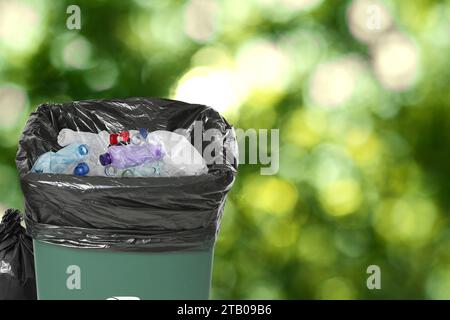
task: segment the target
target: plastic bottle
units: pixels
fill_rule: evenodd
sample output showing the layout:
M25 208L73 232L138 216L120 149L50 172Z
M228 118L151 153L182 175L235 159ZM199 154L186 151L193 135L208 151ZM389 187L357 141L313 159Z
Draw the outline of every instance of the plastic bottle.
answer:
M106 131L102 131L98 133L84 132L76 131L69 129L62 129L58 135L57 141L60 146L66 146L70 144L77 143L87 144L91 151L98 150L106 150L109 145L110 134Z
M163 163L162 161L148 161L141 165L124 169L120 169L110 166L105 167L105 175L112 177L156 177L161 175Z
M131 143L135 145L141 145L146 143L146 139L148 135L148 131L145 129L144 128L140 128L138 132L134 132L133 130L129 131L132 133L130 140Z
M71 144L56 152L57 153L50 151L45 153L39 157L33 166L31 171L38 173L64 173L72 166L76 163L86 158L89 152L89 147L85 144Z
M105 170L99 161L100 155L106 153L110 144L118 144L131 140L127 138L130 134L133 137L147 131L144 128L139 131L135 130L126 131L118 134L111 134L106 131L102 131L98 133L76 131L69 129L62 129L59 133L58 138L58 142L62 147L72 143L82 143L88 145L90 153L84 160L89 169L86 175L93 176L105 176ZM70 168L64 173L71 174L74 172L74 168Z
M82 132L69 129L62 129L59 133L57 140L59 145L64 146L73 143L82 143L87 145L89 149L89 154L83 161L89 166L89 170L87 175L92 176L104 176L104 170L98 160L100 155L106 152L109 145L109 138L110 134L106 131L102 131L98 133ZM70 174L74 174L74 168L70 168L64 173Z
M159 160L163 157L164 153L161 145L155 144L145 144L141 145L136 145L114 146L109 147L107 153L100 155L99 159L101 164L104 166L110 165L116 168L123 169L130 167L137 166L142 164L147 161L155 160Z
M86 144L93 150L104 150L101 153L105 152L109 145L116 145L125 144L129 143L132 137L145 133L144 141L145 139L147 130L145 129L134 130L124 131L117 133L110 134L106 131L101 131L98 133L76 131L69 129L62 129L58 135L57 141L60 146L65 146L74 143L82 143Z

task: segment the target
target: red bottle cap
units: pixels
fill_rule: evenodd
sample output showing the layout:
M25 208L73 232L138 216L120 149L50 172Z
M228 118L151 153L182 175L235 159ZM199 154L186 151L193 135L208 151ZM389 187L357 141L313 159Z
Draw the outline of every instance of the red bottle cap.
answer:
M118 139L119 143L128 143L130 139L130 136L128 131L122 131L124 132L120 132L119 135Z
M110 140L110 145L117 145L118 143L118 134L110 134L109 138Z
M124 131L117 134L110 134L110 145L126 144L129 143L130 139L130 136L128 131Z

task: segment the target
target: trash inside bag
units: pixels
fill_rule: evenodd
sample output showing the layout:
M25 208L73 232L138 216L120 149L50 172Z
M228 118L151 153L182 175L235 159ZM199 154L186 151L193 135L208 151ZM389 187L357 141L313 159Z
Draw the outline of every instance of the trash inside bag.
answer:
M8 209L2 219L0 226L0 300L36 300L36 287L33 254L32 240L26 233L25 229L20 224L21 218L19 210Z
M61 245L76 247L142 251L195 250L209 248L214 244L219 227L227 193L230 189L237 173L237 152L235 132L225 119L210 107L165 99L145 98L130 98L121 100L103 100L81 101L62 104L42 104L29 118L20 141L16 161L25 198L25 219L27 230L35 239ZM108 176L45 173L45 164L42 171L31 170L42 155L51 152L49 159L71 145L72 165L89 162L82 150L84 145L89 149L89 144L103 147L96 154L113 153L111 159L105 156L104 161ZM162 158L148 159L143 163L136 162L132 168L123 168L123 162L113 162L122 151L112 149L142 147L144 143L147 153L160 154ZM143 176L142 172L160 172L157 176ZM84 132L84 138L74 138L74 133ZM166 146L158 153L154 147L162 144ZM54 160L55 168L66 159ZM189 166L179 165L186 162L189 157Z
M126 131L116 134L103 131L97 134L88 132L81 132L68 129L63 129L59 132L57 140L59 145L64 147L57 152L49 151L40 156L33 165L31 171L35 173L48 173L71 174L78 176L87 176L142 177L154 177L161 176L170 177L207 174L208 170L206 162L201 155L184 136L170 131L160 130L149 133L147 129L141 127L138 131L134 130Z

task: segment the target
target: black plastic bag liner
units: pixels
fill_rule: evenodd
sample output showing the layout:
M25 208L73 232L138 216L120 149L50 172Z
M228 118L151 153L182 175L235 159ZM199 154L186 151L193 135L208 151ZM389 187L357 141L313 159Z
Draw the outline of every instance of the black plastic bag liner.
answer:
M2 219L0 226L0 300L36 300L36 286L33 255L33 248L31 238L27 235L25 229L20 225L21 217L20 212L12 209L8 209Z
M103 100L81 101L62 104L42 104L29 118L20 141L16 161L25 198L25 209L27 230L34 239L64 246L118 250L151 251L165 251L198 250L213 247L216 238L227 194L233 183L237 172L237 150L234 129L215 111L209 107L170 100L150 98L131 98L120 100ZM187 129L187 137L194 141L194 121L202 121L203 131L214 128L220 132L222 136L214 136L213 143L222 142L224 147L212 154L222 162L208 164L209 174L200 176L131 178L79 177L70 175L30 173L31 167L40 155L50 150L55 151L61 149L57 142L58 133L62 128L95 133L106 130L112 133L141 128L173 131L180 128ZM205 149L208 141L203 141L200 148Z

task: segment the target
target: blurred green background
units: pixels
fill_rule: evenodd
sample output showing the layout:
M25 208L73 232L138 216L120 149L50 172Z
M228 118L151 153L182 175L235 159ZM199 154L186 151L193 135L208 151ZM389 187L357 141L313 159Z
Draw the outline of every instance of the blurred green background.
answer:
M79 1L0 0L0 209L23 207L14 160L19 137L28 116L40 103L102 98L138 96L159 96L207 104L217 108L237 128L280 128L280 169L277 175L261 177L258 165L241 165L235 186L230 193L216 250L213 283L213 298L365 299L382 298L450 298L450 164L450 1L381 1L370 0L336 1L304 0ZM366 267L373 264L381 266L382 290L368 290ZM81 8L81 30L66 29L67 7L73 3Z

